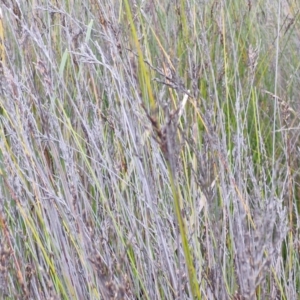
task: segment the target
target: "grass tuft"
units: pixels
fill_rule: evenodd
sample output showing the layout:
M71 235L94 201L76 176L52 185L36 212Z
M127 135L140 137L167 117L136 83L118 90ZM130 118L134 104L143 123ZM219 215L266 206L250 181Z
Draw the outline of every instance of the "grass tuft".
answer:
M297 299L300 292L299 269L300 180L299 167L299 42L300 22L298 1L280 0L274 5L269 0L241 2L235 1L98 1L2 1L0 7L0 299Z

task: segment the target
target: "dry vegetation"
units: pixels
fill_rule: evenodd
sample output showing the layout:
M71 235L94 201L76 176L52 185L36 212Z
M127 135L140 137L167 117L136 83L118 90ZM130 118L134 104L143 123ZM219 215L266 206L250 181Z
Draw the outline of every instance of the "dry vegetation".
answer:
M1 0L0 52L0 299L297 299L300 290L299 243L300 209L299 143L300 85L300 5L298 0L251 0L245 1L223 0L92 0L81 1L69 0Z

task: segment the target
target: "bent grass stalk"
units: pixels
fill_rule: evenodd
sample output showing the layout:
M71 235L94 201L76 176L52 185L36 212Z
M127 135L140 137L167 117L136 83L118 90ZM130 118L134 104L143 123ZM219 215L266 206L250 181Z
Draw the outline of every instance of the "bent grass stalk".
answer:
M188 241L186 227L182 215L182 206L180 198L180 194L178 190L178 186L174 178L173 174L172 169L168 162L169 177L173 196L174 206L181 238L182 244L183 249L185 258L186 268L188 272L189 279L189 283L193 299L201 299L200 285L198 281L193 261L193 257Z

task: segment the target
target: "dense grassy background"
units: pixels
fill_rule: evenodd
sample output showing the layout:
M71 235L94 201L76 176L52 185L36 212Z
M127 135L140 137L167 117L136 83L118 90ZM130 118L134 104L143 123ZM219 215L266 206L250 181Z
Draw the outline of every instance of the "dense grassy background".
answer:
M300 5L299 0L228 0L124 1L110 0L63 1L47 0L9 1L1 0L2 13L0 31L0 118L0 299L297 299L300 289L299 249L300 203L299 171Z

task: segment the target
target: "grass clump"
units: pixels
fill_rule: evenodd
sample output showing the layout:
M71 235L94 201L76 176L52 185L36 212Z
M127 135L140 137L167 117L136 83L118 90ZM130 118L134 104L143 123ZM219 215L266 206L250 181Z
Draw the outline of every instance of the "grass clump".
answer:
M0 26L0 241L0 299L296 299L299 292L299 105L298 97L299 75L299 5L297 1L280 1L274 6L267 1L178 1L88 1L29 1L22 3L2 0Z

